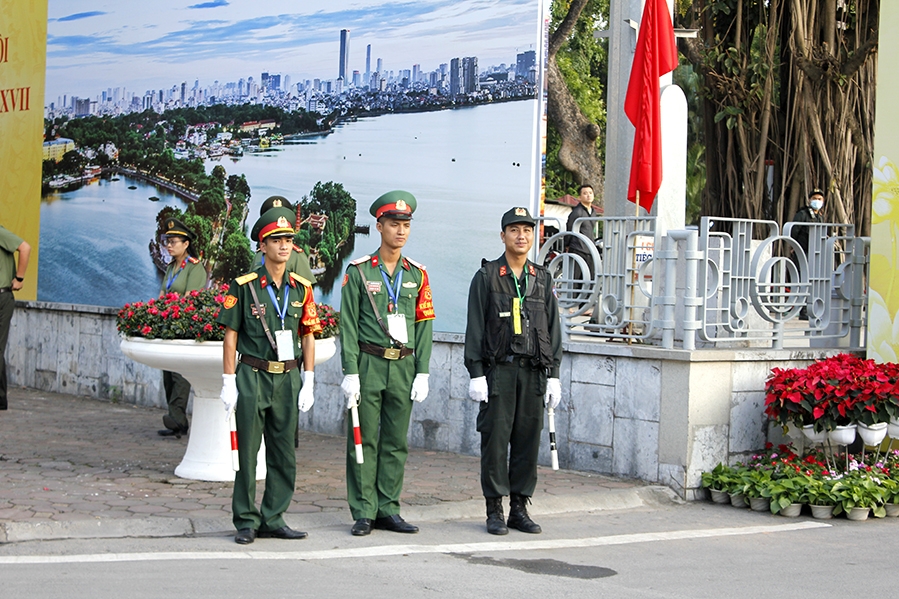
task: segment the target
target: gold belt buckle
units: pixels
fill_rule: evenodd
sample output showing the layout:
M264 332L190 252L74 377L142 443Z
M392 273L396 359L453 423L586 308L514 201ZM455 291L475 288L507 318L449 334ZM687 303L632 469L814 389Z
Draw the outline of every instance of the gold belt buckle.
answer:
M278 374L284 373L284 362L274 362L270 361L268 364L268 368L267 370L269 373Z
M400 357L400 349L396 348L384 348L384 358L390 360L398 360Z

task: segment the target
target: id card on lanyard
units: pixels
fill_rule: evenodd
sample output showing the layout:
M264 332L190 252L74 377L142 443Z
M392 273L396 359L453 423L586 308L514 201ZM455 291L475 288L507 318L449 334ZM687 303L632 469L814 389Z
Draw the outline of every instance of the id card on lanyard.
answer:
M402 288L402 279L403 271L401 266L398 266L399 271L396 276L395 288L391 286L388 275L384 269L379 266L389 297L387 321L389 334L400 343L408 343L408 332L405 314L398 312L398 303L400 292Z
M266 286L282 326L281 330L275 331L275 339L277 351L278 361L287 361L295 359L293 336L290 330L285 330L285 321L289 299L289 288L285 282L283 305L279 306L277 299L271 285Z

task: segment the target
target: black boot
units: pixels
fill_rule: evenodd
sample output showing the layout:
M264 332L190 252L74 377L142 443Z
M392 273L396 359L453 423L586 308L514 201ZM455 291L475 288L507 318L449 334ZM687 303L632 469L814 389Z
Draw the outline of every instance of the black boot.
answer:
M486 497L486 507L487 521L486 525L488 533L496 535L505 535L509 532L504 520L502 501L502 497Z
M526 504L529 502L529 497L515 494L510 495L510 513L507 524L509 528L514 528L522 532L535 534L543 532L541 527L531 520L527 512Z

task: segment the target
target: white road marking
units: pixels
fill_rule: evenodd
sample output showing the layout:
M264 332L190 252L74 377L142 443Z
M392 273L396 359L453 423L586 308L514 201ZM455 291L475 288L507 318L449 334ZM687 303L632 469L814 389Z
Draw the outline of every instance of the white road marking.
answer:
M682 530L676 531L641 533L574 539L535 540L514 542L504 541L430 545L387 545L359 548L307 551L274 552L268 551L115 553L89 554L61 556L0 556L0 564L52 564L190 560L290 560L297 561L376 557L416 554L487 553L492 552L560 549L607 546L640 543L788 532L832 527L827 523L808 521L787 524L724 528Z

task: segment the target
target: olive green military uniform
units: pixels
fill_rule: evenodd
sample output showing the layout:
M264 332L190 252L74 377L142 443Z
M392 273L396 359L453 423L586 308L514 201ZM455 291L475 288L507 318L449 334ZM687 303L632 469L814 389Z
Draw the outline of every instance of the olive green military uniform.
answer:
M489 390L488 401L481 403L476 428L481 434L481 483L484 497L491 498L513 495L532 497L537 483L537 463L543 419L544 396L547 378L558 378L562 354L560 325L557 300L552 290L552 279L546 270L530 261L524 267L516 289L514 274L504 255L495 261L502 291L511 298L521 292L523 307L534 301L544 303L547 315L546 330L537 331L535 336L547 335L544 341L551 356L549 367L542 367L535 363L539 342L520 352L513 350L491 358L486 350L488 343L485 339L488 326L491 287L487 267L482 267L475 275L470 286L464 360L472 379L486 376ZM503 312L494 316L511 329L514 321L510 312ZM537 297L538 276L543 278L543 297Z
M237 397L236 416L239 445L239 470L236 474L232 501L233 521L236 528L270 531L286 526L282 514L289 507L295 485L296 463L294 440L298 417L297 398L302 384L299 366L282 373L271 373L239 361L236 370ZM320 329L310 283L294 273L285 272L281 287L277 288L270 282L268 271L263 266L232 281L217 322L237 331L237 350L240 355L267 361L277 361L277 355L266 335L260 317L264 319L273 335L283 327L269 291L273 292L278 306L288 304L283 328L290 331L295 349L301 337ZM255 505L256 485L255 476L257 455L263 435L265 436L267 474L264 493L260 508ZM263 314L259 314L250 287L255 289ZM297 359L302 364L302 356L297 348Z
M208 280L207 273L202 264L195 258L188 256L182 260L180 264L170 263L164 275L160 291L160 295L175 293L182 296L194 290L201 290L205 288ZM188 429L188 421L186 411L191 387L190 382L177 372L163 371L163 383L167 401L170 418L183 430Z
M1 226L0 227L0 410L4 410L8 407L5 353L10 327L11 320L15 305L15 299L12 292L12 282L16 275L15 253L24 240Z
M378 255L359 258L350 265L344 278L341 299L341 320L340 324L341 354L344 375L360 374L361 391L358 409L363 447L364 464L356 464L352 423L348 420L347 469L347 493L353 519L383 517L400 514L399 500L403 485L405 463L408 453L407 433L412 409L411 390L415 374L428 374L432 343L432 321L434 317L430 286L425 268L402 256L391 277L381 266ZM392 343L378 323L365 289L371 290L379 313L386 323L388 313L405 314L408 341L405 345L415 353L399 359L392 360L360 351L360 343L384 348L391 347ZM395 310L387 311L391 301L387 286L400 290Z

